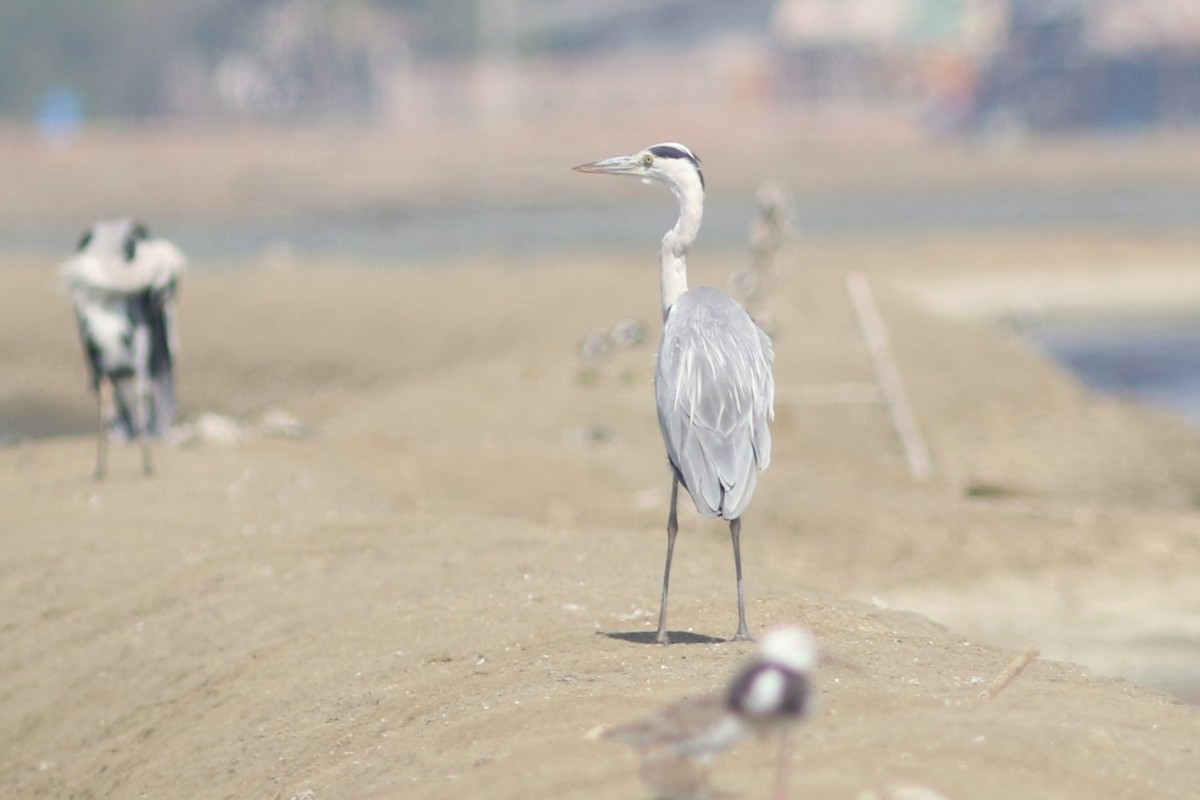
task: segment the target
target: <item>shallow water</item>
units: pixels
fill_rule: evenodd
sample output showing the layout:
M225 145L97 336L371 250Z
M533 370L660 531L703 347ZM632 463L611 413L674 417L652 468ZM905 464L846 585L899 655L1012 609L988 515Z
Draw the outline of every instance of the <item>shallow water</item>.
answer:
M520 205L458 204L444 207L384 206L329 210L298 215L269 215L227 220L148 220L153 228L179 243L195 266L259 258L266 254L290 253L302 258L333 259L405 266L446 263L477 256L519 257L530 253L588 253L644 247L651 256L661 234L674 221L674 204L660 192L634 193L627 202L579 200ZM1154 233L1187 232L1200 228L1200 186L1148 186L1109 191L1088 187L1048 188L1005 188L867 193L798 198L795 203L795 225L801 236L865 236L1070 229L1123 228ZM756 211L753 197L716 195L708 200L699 245L734 249L746 246L748 226ZM18 251L62 258L89 221L76 224L0 225L0 251Z
M1059 324L1043 326L1030 333L1031 340L1051 357L1069 369L1089 387L1099 392L1131 399L1183 415L1193 423L1200 425L1200 318L1133 324Z

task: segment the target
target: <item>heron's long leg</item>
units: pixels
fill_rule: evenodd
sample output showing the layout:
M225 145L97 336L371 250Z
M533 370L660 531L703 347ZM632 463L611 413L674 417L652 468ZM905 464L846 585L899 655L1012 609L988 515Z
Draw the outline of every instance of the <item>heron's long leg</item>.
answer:
M737 588L738 610L738 629L733 639L740 641L753 639L746 623L740 549L740 533L741 525L740 517L731 520L729 525L734 553Z
M679 481L677 476L673 476L669 516L667 526L668 543L664 571L658 630L656 636L656 641L661 644L669 644L669 637L667 631L667 609L669 582L673 549L678 528L677 519L677 501Z
M140 375L134 380L137 394L136 405L136 425L143 458L143 474L148 475L153 474L154 470L150 439L150 385L145 376Z
M107 443L107 434L104 409L104 395L102 385L97 385L95 390L97 405L97 426L98 424L96 459L94 474L95 480L101 480L105 477L106 469Z
M154 472L154 468L151 444L147 433L142 432L141 437L141 444L143 459L143 471L144 475L152 475Z

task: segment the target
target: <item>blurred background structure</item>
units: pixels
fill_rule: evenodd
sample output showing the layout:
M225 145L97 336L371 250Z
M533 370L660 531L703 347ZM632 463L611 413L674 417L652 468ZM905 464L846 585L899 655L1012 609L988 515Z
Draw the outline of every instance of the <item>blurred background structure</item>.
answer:
M114 0L106 3L3 0L0 4L0 118L49 120L55 136L71 128L71 119L173 120L211 125L220 120L397 124L430 117L466 120L535 112L564 113L614 100L654 108L688 103L797 106L861 101L915 112L937 132L1052 132L1086 129L1127 130L1200 121L1200 7L1189 0L752 0L734 5L718 0L327 0Z

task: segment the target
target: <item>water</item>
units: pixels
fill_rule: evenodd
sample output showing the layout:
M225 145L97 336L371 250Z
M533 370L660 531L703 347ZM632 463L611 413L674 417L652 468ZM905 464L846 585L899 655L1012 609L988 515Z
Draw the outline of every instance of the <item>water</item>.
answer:
M656 203L636 202L613 204L502 205L458 204L449 207L369 208L225 220L149 220L153 232L169 237L187 254L192 268L253 261L271 253L288 252L303 260L351 261L404 267L445 264L490 257L509 259L527 254L563 253L576 255L641 248L654 259L661 234L674 223L675 207L666 193ZM0 249L62 259L81 231L58 225L0 228ZM751 202L709 203L701 236L702 246L746 246L748 225L755 212Z
M1033 331L1030 338L1051 357L1072 371L1089 387L1100 392L1135 400L1183 415L1194 424L1200 425L1200 318L1147 323L1048 325Z
M668 193L646 190L618 203L575 197L565 201L528 204L472 204L401 207L390 205L213 221L148 219L153 228L180 244L194 267L249 260L283 246L304 259L356 260L401 266L447 263L483 255L510 257L536 253L593 253L604 250L645 248L651 255L663 231L673 223L675 210ZM919 233L999 231L1044 231L1068 228L1119 228L1152 233L1190 232L1200 228L1200 187L1146 185L1103 191L1088 187L995 188L956 190L916 190L798 198L795 207L795 223L802 235L859 237ZM750 196L714 196L708 200L699 247L744 248L756 205ZM74 224L0 227L0 251L20 251L60 259L89 221Z

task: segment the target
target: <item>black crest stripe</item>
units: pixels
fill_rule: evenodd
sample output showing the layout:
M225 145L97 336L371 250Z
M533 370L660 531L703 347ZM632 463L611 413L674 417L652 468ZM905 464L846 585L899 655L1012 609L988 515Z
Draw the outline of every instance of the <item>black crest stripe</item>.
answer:
M683 159L692 163L695 168L700 179L702 188L705 187L705 182L699 159L693 154L680 148L670 145L664 145L653 146L649 152L658 158L668 158Z
M669 158L686 159L698 167L700 163L698 158L690 153L677 147L669 145L658 145L651 148L650 152L657 157L664 158Z

